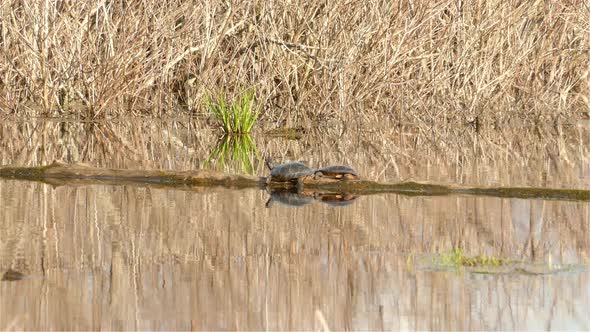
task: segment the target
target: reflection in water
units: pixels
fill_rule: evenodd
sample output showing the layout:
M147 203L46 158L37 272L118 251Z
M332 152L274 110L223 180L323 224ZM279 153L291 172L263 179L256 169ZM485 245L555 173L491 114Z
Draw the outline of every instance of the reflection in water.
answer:
M287 140L260 132L252 134L258 149L275 158L278 163L289 160L297 160L316 166L339 164L352 165L364 178L382 182L396 182L410 180L480 186L590 188L590 126L570 126L559 129L559 135L555 135L553 126L529 131L518 128L507 128L503 131L481 130L477 133L465 129L440 131L433 128L405 127L384 123L368 128L348 129L344 135L332 128L318 129L311 128L300 140ZM0 121L0 163L27 166L47 165L56 160L70 162L85 162L98 167L134 169L159 169L182 170L212 167L217 167L209 157L219 143L217 135L193 121L132 121L124 120L91 123L32 120L25 122ZM252 159L255 174L264 175L269 173L263 164ZM240 165L232 163L218 167L233 173L241 172Z
M226 166L231 166L228 168L237 173L245 172L252 175L254 170L253 164L253 160L260 159L254 142L249 134L243 134L241 135L225 135L219 139L217 144L210 153L205 166L209 166L209 163L214 162L218 169L225 169Z
M69 186L54 188L44 184L2 180L0 184L0 240L0 271L11 269L24 272L28 277L18 282L0 282L0 326L24 329L321 329L320 314L331 329L488 329L589 328L590 322L584 310L590 303L590 274L584 271L536 276L519 273L484 275L458 271L432 271L408 261L408 256L440 252L459 245L471 256L479 253L526 262L551 262L555 264L588 264L590 244L588 240L589 208L587 203L472 197L410 197L391 194L362 197L346 209L336 209L324 204L309 204L297 210L278 204L272 209L263 208L267 193L257 190L195 192L125 186Z
M275 202L289 206L297 207L306 205L312 203L314 199L313 193L308 194L305 192L298 192L297 188L287 189L289 188L277 188L269 191L269 196L270 196L265 205L269 209L273 204Z
M16 282L0 282L0 329L72 330L125 329L175 330L202 329L353 329L357 330L394 329L590 329L590 317L585 313L590 301L590 272L584 268L545 274L534 273L537 266L590 266L590 206L587 202L530 200L471 196L406 196L391 194L357 197L341 193L270 192L271 200L280 203L265 209L269 194L261 190L191 189L178 190L136 186L78 185L55 187L39 183L0 180L0 274ZM573 126L554 136L540 128L531 136L516 127L514 134L480 131L476 136L464 130L459 133L393 126L333 134L312 129L296 141L261 135L255 137L259 149L282 160L301 160L310 165L352 164L364 178L385 181L415 180L486 186L590 187L590 145L588 128ZM0 163L27 166L47 164L56 159L87 162L101 167L187 170L209 166L237 173L240 166L258 175L269 174L262 164L254 162L257 153L253 143L220 142L194 123L171 122L109 123L42 122L11 123L0 122ZM476 274L464 269L434 269L413 257L428 257L460 247L467 256L485 255L519 262L525 269L499 274ZM241 163L247 154L251 164ZM292 202L303 206L290 209ZM352 203L345 208L331 207Z
M305 190L299 190L296 188L273 188L269 190L269 198L265 205L268 209L276 202L287 206L298 207L306 205L311 203L315 200L331 206L337 207L346 206L351 204L359 197L348 193L325 192L303 189Z
M326 204L333 206L346 206L351 204L359 197L348 193L342 193L320 192L314 193L314 198L319 201Z

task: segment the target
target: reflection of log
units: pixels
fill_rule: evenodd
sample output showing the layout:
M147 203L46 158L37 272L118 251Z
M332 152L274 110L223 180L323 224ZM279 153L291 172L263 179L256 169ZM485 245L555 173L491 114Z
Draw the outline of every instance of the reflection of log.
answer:
M266 188L266 178L246 175L228 175L212 171L200 170L179 172L143 170L102 169L82 164L67 164L56 162L50 165L38 167L0 167L0 177L43 182L57 186L71 184L136 184L174 188L181 187ZM535 188L519 187L497 187L493 188L450 186L414 182L388 183L379 183L365 180L351 181L339 181L322 178L317 179L307 178L304 182L304 188L321 192L334 192L347 193L355 195L368 195L386 193L395 193L407 195L432 196L453 194L513 198L583 201L590 201L590 190L576 189Z

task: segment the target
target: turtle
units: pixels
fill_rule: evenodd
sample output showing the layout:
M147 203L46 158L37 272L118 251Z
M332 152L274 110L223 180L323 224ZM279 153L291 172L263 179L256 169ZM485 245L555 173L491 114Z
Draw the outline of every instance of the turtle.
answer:
M266 159L266 166L270 169L271 173L267 180L268 183L273 182L283 182L300 183L300 179L309 176L313 176L315 170L300 162L291 162L275 166L272 166L270 159Z
M345 165L331 165L319 169L314 172L314 176L319 178L323 177L338 180L358 180L359 176L357 172L352 167Z

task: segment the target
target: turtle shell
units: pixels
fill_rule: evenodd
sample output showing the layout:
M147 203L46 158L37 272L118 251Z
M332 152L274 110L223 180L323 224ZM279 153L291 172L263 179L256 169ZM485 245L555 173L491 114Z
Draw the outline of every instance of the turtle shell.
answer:
M329 178L338 179L345 179L354 180L359 178L358 173L352 167L345 165L331 165L318 169L315 173L316 175Z
M290 162L273 167L270 174L270 181L275 182L285 182L297 180L302 177L309 176L314 174L314 170L304 164L300 162Z

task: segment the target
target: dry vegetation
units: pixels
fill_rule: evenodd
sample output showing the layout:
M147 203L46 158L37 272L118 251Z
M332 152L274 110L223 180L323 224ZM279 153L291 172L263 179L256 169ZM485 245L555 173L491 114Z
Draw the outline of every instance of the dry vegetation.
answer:
M385 118L426 123L505 122L515 118L543 122L588 115L590 107L590 9L586 1L464 1L460 0L376 1L202 1L160 0L44 1L5 0L0 3L0 113L23 116L74 115L84 118L127 115L167 116L203 112L202 100L206 93L223 89L231 96L252 86L263 109L262 118L283 125L308 125L327 118L372 120Z

